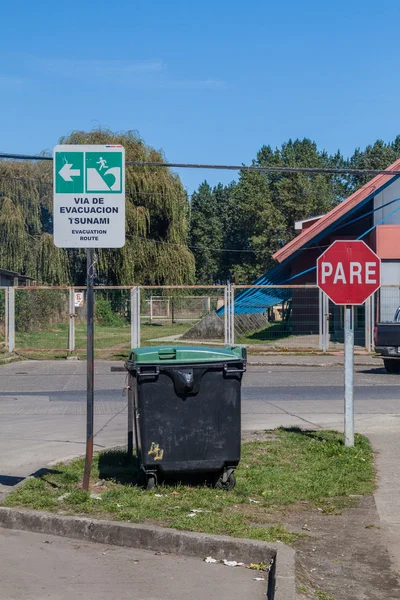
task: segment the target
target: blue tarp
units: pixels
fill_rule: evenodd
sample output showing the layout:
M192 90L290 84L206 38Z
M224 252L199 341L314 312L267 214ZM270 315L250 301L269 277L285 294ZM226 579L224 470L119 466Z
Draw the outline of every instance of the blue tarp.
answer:
M234 310L236 314L255 314L265 312L268 308L280 303L291 298L292 290L283 288L268 288L266 289L246 289L240 292L235 298ZM290 273L289 268L278 265L254 281L253 285L278 285L286 280ZM224 314L224 306L216 313L221 316Z

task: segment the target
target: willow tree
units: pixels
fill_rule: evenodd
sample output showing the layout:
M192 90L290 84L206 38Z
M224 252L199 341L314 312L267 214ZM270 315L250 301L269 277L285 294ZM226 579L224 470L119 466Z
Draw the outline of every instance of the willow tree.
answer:
M22 271L29 258L33 244L26 227L24 215L20 207L14 203L12 199L8 197L2 197L0 205L0 265L4 268L17 271Z
M179 177L167 168L126 166L126 245L120 250L98 250L97 278L99 283L119 285L140 284L177 284L192 283L194 278L194 259L187 246L189 205L187 197ZM54 246L51 235L53 231L52 202L52 166L50 161L43 160L34 163L27 161L0 161L0 252L1 266L31 274L40 281L52 284L70 283L81 284L85 282L85 251L67 251L58 249ZM136 132L114 133L108 130L99 129L91 132L75 131L60 140L60 144L121 144L125 146L126 161L155 162L164 162L163 154L145 144Z

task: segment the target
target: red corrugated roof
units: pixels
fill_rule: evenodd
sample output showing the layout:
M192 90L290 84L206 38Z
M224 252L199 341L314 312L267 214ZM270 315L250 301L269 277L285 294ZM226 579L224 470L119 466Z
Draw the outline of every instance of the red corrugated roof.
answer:
M397 176L393 175L379 174L366 184L334 208L315 223L301 233L272 256L277 262L282 262L313 239L325 229L331 225L364 200L372 193L380 188ZM396 170L400 168L400 158L387 168L387 170Z

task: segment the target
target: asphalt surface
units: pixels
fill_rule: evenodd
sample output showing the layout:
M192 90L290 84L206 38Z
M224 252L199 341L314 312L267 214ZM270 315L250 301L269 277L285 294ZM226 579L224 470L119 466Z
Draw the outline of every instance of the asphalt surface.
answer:
M185 558L155 556L147 553L109 547L99 548L66 540L48 539L32 534L2 531L0 537L0 599L15 600L25 599L104 598L151 598L256 598L263 595L262 583L238 575L245 570L212 565ZM85 453L86 363L65 361L27 361L0 366L0 492L10 489L28 475L53 462ZM334 365L335 357L315 357L316 367L302 365L302 357L278 357L277 361L290 360L290 364L272 365L270 356L266 364L249 368L243 379L242 426L243 430L259 430L285 426L343 429L343 367ZM389 553L400 573L400 465L398 458L400 451L400 376L388 375L379 362L363 359L366 363L355 367L355 411L356 431L368 434L377 453L378 487L375 498L383 529L387 533ZM125 384L125 373L110 371L115 362L97 361L95 369L95 449L125 444L127 423L126 398L121 395Z
M165 555L157 555L153 552L84 542L29 532L5 530L0 531L0 599L5 600L67 600L74 599L97 600L174 600L182 598L218 600L222 598L263 600L268 582L253 581L257 572L242 568L229 567L219 564L206 564L202 559Z
M83 453L85 448L86 408L86 363L82 361L26 361L0 366L0 490L12 486L21 479L52 462ZM343 366L314 367L265 365L249 368L243 379L242 406L242 429L253 430L289 425L342 428L343 420ZM390 427L400 431L400 397L399 390L400 376L387 375L382 367L361 366L356 368L355 393L356 427L361 432L381 432ZM126 382L125 373L111 371L114 362L97 360L95 370L95 449L126 443L126 398L121 395Z

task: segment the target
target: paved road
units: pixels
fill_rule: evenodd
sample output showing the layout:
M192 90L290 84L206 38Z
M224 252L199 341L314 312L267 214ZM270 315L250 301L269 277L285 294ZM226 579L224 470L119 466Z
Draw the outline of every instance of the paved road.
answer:
M85 442L85 361L28 361L1 366L0 371L0 486L7 487L52 461L83 453ZM244 429L272 428L281 425L291 425L341 428L343 419L343 371L341 367L266 366L262 367L250 367L243 380L243 407L242 424ZM400 395L398 391L400 377L387 375L382 368L357 367L356 380L356 421L358 430L364 432L383 432L387 429L400 431ZM96 365L95 439L96 449L126 443L126 398L122 397L122 390L125 384L125 373L111 371L112 362L98 361Z
M200 559L164 555L156 556L153 552L84 542L28 532L1 530L0 537L0 598L4 600L67 600L74 599L97 600L174 600L181 598L220 600L219 598L263 600L267 582L254 581L255 572L241 568L231 568L218 564L206 564Z
M289 425L343 428L343 367L328 366L324 367L284 366L267 366L265 367L251 367L246 375L244 392L243 419L245 429L256 429L260 427L272 427ZM369 433L387 428L400 430L400 396L399 391L400 377L388 375L382 367L361 366L356 368L355 379L355 405L357 430L364 433Z
M31 361L0 366L0 492L11 487L21 479L51 462L84 452L85 438L85 363L65 361ZM316 367L292 364L284 366L267 365L249 368L243 381L242 427L249 430L295 425L303 427L343 429L343 367L329 365ZM72 597L102 598L98 583L106 583L101 574L107 558L95 548L87 550L88 562L75 561L80 554L69 546L73 542L63 541L44 547L40 536L28 539L30 534L3 532L0 538L0 555L7 558L0 564L1 596L10 600L51 598L55 600ZM355 384L356 412L356 430L369 435L376 450L379 488L375 496L378 511L389 541L389 551L400 573L400 465L398 458L400 451L400 376L388 376L379 365L363 365L356 368ZM194 598L207 596L211 598L215 583L205 568L215 565L193 565L188 559L180 559L179 569L172 571L167 557L155 565L156 556L143 560L142 567L129 569L132 552L113 549L109 559L110 581L120 582L118 598L139 598L180 597L176 589L191 580L193 567L194 585L189 594ZM125 380L124 373L111 373L113 363L99 360L96 364L95 443L97 448L126 443L126 399L121 395ZM235 597L220 591L225 577L235 583L234 575L229 568L227 574L218 572L218 597ZM148 576L158 580L152 597L146 584ZM66 574L59 572L59 563L68 569L70 582L61 578ZM53 575L43 579L35 574L48 572L49 563ZM138 582L137 595L129 594L133 581ZM123 575L117 568L123 560ZM171 573L175 579L162 582ZM207 594L203 594L205 584L210 585Z

